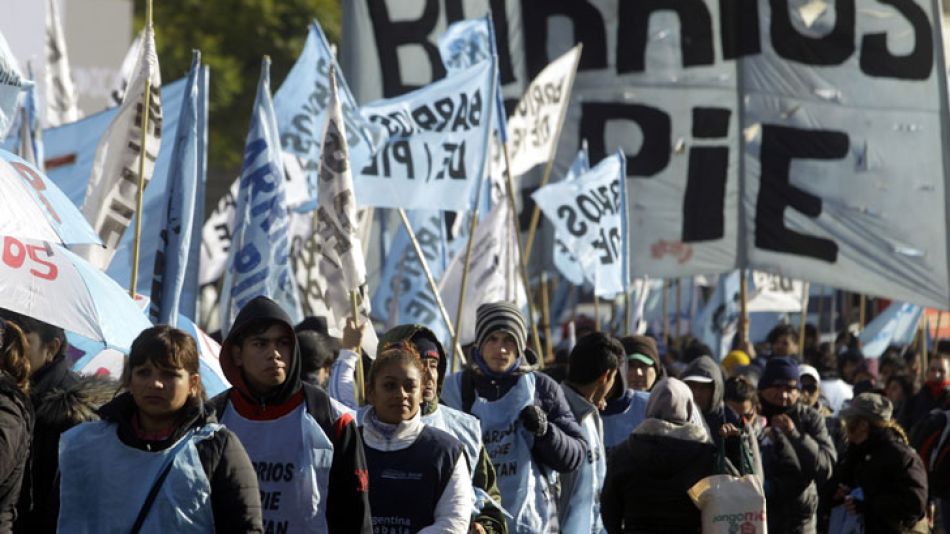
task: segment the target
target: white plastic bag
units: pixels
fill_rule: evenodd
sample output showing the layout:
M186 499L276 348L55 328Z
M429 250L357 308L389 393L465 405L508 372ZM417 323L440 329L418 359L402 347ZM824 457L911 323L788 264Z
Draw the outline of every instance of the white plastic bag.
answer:
M703 534L767 534L766 513L766 503L763 489L755 476L749 475L738 477L727 475L714 475L702 479L689 489L688 494L701 511Z

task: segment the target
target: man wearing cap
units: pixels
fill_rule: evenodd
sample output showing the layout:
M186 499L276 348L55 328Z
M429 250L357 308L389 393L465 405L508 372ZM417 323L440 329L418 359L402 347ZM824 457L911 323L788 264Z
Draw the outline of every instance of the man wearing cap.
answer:
M665 369L660 362L656 342L652 337L636 335L623 337L620 341L624 349L624 356L618 376L607 396L605 405L601 412L604 431L604 444L607 451L625 441L633 430L645 419L645 412L650 392L658 380L666 377Z
M853 399L849 406L842 410L841 417L845 422L849 448L839 466L838 477L840 483L836 497L843 500L848 512L860 515L864 518L864 530L865 534L916 532L927 532L925 516L928 490L927 475L920 457L908 444L905 433L892 419L893 411L891 401L875 393L862 393Z
M724 424L729 423L739 426L740 420L730 411L725 410L724 401L724 380L719 366L709 355L703 355L693 360L683 373L681 380L689 387L693 394L694 401L701 411L706 424L714 443L718 446L721 441L720 430ZM727 413L734 416L727 420Z
M790 357L773 356L768 361L758 384L760 404L768 425L761 434L760 445L764 473L768 516L768 529L770 533L813 533L817 532L816 515L818 503L817 487L827 482L831 477L836 458L834 445L826 429L823 417L816 411L799 403L800 373L798 362Z
M470 358L472 365L446 379L441 400L447 405L480 418L484 444L495 466L503 507L511 516L508 520L509 532L534 534L557 531L556 473L576 470L588 453L583 433L572 413L561 388L552 378L535 371L537 356L526 347L527 328L518 307L511 303L500 302L480 305L476 313L476 344Z
M425 370L422 382L423 399L420 409L422 422L451 434L461 442L470 468L476 499L472 521L472 531L481 534L504 534L508 532L504 516L500 508L501 495L496 482L495 470L482 443L482 433L479 421L476 417L440 404L439 400L447 368L447 358L443 347L434 332L421 324L396 325L380 337L378 346L381 350L390 344L408 341L414 345L420 355Z

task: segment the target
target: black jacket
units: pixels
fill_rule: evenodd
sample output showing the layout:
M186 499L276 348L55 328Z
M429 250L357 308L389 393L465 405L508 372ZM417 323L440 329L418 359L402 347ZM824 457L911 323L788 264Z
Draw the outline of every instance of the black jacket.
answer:
M700 480L715 473L717 449L709 440L705 430L694 424L677 425L658 419L648 418L622 443L613 448L608 456L607 472L601 499L601 512L605 527L610 534L623 533L627 534L696 533L701 532L701 514L688 495L687 490Z
M18 517L14 528L16 532L35 534L46 532L55 532L56 515L49 508L58 466L58 453L60 434L78 424L99 419L97 410L114 397L118 387L117 383L109 379L91 376L81 376L71 371L69 360L61 354L31 376L30 396L35 415L35 423L28 470L25 476L18 505Z
M257 297L242 308L222 346L219 362L225 375L233 387L209 401L217 415L221 417L229 401L239 411L247 407L266 419L268 413L285 413L302 402L333 444L334 449L327 491L327 523L330 533L371 533L372 529L368 490L367 466L361 437L352 416L342 413L332 406L329 396L322 389L302 382L299 349L292 322L277 303L265 297ZM293 355L287 369L287 380L280 386L263 396L255 395L246 385L241 369L234 363L231 352L236 336L245 329L261 321L275 321L285 324L293 336Z
M27 462L31 439L33 423L33 414L28 397L21 391L11 377L0 370L0 533L11 533L16 516L16 507L24 475L27 469Z
M898 534L907 532L924 516L927 502L927 476L919 456L892 431L887 429L872 428L871 434L865 442L856 445L852 444L839 466L839 481L852 488L859 487L863 489L864 501L858 510L864 515L865 534Z
M825 424L824 418L815 410L801 405L794 405L787 413L794 423L796 429L790 437L775 428L767 428L761 435L760 448L764 473L768 515L768 529L770 533L780 534L784 533L815 532L818 501L817 486L830 480L836 460L836 451Z

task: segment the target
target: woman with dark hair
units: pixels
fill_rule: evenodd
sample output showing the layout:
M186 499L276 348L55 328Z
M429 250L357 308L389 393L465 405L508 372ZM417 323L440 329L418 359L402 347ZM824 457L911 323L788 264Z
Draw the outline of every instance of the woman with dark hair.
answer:
M30 398L35 417L29 461L29 473L24 479L17 508L16 531L34 533L55 532L55 512L49 509L58 463L59 438L63 432L81 423L98 419L95 411L114 396L118 384L109 379L92 376L80 376L71 370L71 363L66 354L68 346L64 330L29 316L6 310L0 309L0 317L21 327L27 341L27 352L30 363Z
M864 520L864 532L868 534L884 533L927 532L924 518L928 492L926 472L919 456L909 445L905 432L892 418L893 413L891 401L875 393L861 393L841 413L846 429L849 448L838 468L839 488L837 498L842 499L849 513L860 515Z
M101 421L82 424L62 434L60 450L60 490L59 531L66 532L262 532L261 503L256 473L243 447L235 435L219 424L205 407L199 373L199 360L195 341L186 333L165 324L144 330L133 343L122 379L125 391L99 410Z
M423 364L417 351L410 343L401 342L390 346L378 355L370 371L366 388L370 407L364 415L361 428L369 474L370 504L374 525L378 530L414 533L464 534L469 531L475 498L462 443L450 434L422 423L420 412L422 397Z
M11 532L16 514L16 506L25 472L32 433L33 415L28 397L30 365L27 353L27 342L22 330L16 325L0 318L0 532Z

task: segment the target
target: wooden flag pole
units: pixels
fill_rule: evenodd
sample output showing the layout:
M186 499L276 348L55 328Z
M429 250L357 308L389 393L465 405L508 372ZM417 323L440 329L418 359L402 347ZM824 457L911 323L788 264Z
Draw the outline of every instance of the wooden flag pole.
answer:
M601 329L600 308L600 300L597 294L594 292L594 311L595 331L600 333Z
M747 271L744 269L740 269L740 319L739 323L740 329L740 343L743 345L743 349L747 351L746 346L749 342L748 305L748 292Z
M357 355L355 373L355 396L358 407L364 405L365 391L362 352L361 348L357 346L356 351ZM354 328L361 329L359 318L359 295L357 290L350 291L351 312Z
M450 318L443 302L440 292L429 267L423 252L406 214L405 209L399 208L397 209L403 225L406 230L424 273L426 277L434 298L454 344L458 344L458 340ZM453 345L453 349L464 363L464 356L460 347Z
M805 331L806 333L807 314L809 301L810 283L806 281L803 284L801 300L801 310L798 340L799 354L804 357Z
M928 336L927 331L929 321L926 315L921 323L920 336L920 345L921 363L920 367L921 373L921 381L925 380L927 371L929 364L929 357L927 339Z
M134 298L136 294L141 243L141 226L145 180L145 163L147 156L147 149L146 145L150 114L151 88L151 71L146 79L144 94L144 104L142 114L142 126L140 140L140 153L138 173L138 188L136 196L136 205L132 263L129 293L130 297ZM152 0L146 0L146 24L148 28L153 28L153 17Z
M668 353L670 349L669 336L670 331L669 316L669 290L668 292L669 284L669 280L664 279L662 286L662 328L663 344Z
M675 324L674 326L675 338L679 338L681 335L682 298L681 291L681 279L677 278L675 282Z
M505 174L507 194L510 211L510 219L514 230L519 259L519 268L527 300L528 318L531 328L533 347L539 356L540 364L543 369L543 361L537 324L535 320L534 307L527 271L527 267L524 249L521 239L521 232L518 224L517 211L514 195L514 188L508 147L503 142L502 147L506 168Z
M459 338L461 334L463 310L468 276L470 268L470 261L473 248L474 238L478 223L479 211L477 203L471 215L468 239L463 264L456 319L452 341L452 356L450 360L452 372L457 371L456 362L461 361L464 357L461 351L456 350L460 343Z
M865 327L866 323L866 296L862 293L859 297L859 322L861 331L863 331Z
M524 249L524 261L526 265L529 262L537 230L540 220L541 211L539 206L535 203L532 213ZM565 105L562 109L555 132L555 140L554 150L546 164L539 189L543 187L548 183L556 157L557 149L557 142L559 141L566 115L567 106ZM583 43L580 43L576 62L573 71L576 74L580 59L583 52ZM573 80L564 98L569 99L573 84ZM508 161L506 156L506 165L508 165Z
M624 336L631 336L631 327L630 323L631 319L631 310L630 293L630 289L628 286L624 291L624 323L623 332Z
M542 323L544 327L545 334L544 347L545 352L544 359L553 359L552 334L552 324L549 306L548 276L546 271L542 271L541 276L541 282L540 293L541 305Z
M937 317L935 325L934 334L934 338L935 344L940 341L940 332L943 310L937 310Z

